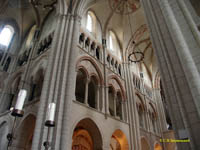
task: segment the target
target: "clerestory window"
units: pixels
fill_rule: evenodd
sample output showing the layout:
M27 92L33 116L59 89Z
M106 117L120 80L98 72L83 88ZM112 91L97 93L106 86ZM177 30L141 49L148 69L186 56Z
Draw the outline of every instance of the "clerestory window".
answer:
M91 15L90 12L88 12L87 17L87 23L86 27L88 31L92 32L93 30L93 20Z
M14 30L12 26L8 25L5 25L1 31L0 32L0 45L7 47L9 47L9 45L11 41L14 34Z

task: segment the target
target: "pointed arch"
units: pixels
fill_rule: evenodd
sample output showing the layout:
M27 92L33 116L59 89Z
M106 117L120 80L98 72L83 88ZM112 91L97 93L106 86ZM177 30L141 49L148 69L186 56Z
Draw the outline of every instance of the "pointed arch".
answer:
M143 99L140 94L136 92L137 93L135 93L142 105L144 111L147 109Z
M125 90L119 78L115 75L112 75L108 77L108 81L112 79L116 80L116 81L120 87L122 94L123 100L126 100L126 97Z

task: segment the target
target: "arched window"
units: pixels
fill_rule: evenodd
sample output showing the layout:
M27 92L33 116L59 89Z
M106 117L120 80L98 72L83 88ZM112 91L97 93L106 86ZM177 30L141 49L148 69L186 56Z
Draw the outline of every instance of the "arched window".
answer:
M144 128L144 114L143 109L141 104L139 104L138 107L139 123L140 127L143 128Z
M119 58L120 59L121 59L121 55L120 48L117 38L114 32L110 30L109 33L109 49L111 50L112 54Z
M149 111L148 111L150 119L150 121L152 128L151 128L153 132L155 132L156 134L157 130L157 119L155 107L150 103L149 102L150 106Z
M13 27L9 25L5 25L1 31L0 32L0 45L4 45L2 46L8 47L14 34L14 30Z
M113 51L114 50L113 43L113 38L112 34L113 34L110 30L109 41L109 48Z
M42 69L41 69L37 71L36 76L34 80L33 82L32 80L31 87L31 91L29 101L30 99L30 101L35 99L36 98L40 98L42 90L44 78L44 74Z
M97 108L97 93L96 95L97 91L97 81L95 77L91 77L90 84L89 82L88 89L88 102L89 106L93 108Z
M76 83L76 87L75 92L76 100L82 103L84 103L85 95L85 91L87 76L84 70L80 70L77 72Z
M88 11L87 13L86 28L91 34L92 32L92 34L96 39L97 37L96 38L98 32L99 35L98 29L99 27L99 24L97 20L96 16L92 11Z
M112 116L116 115L114 114L115 110L114 111L115 107L114 104L115 106L114 99L115 101L115 96L114 89L110 86L108 91L109 101L109 111L111 116Z
M122 121L123 117L122 119L122 112L123 114L122 109L123 106L122 101L122 97L120 93L118 91L117 96L116 109L116 113L117 117L119 117Z
M91 32L92 32L92 30L93 22L92 17L90 12L88 12L87 17L87 22L86 29Z

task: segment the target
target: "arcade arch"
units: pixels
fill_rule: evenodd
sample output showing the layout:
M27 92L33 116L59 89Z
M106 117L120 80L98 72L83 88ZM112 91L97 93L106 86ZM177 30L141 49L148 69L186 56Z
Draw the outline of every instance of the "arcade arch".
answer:
M150 150L150 147L148 142L144 137L142 138L141 139L141 150Z
M93 150L102 149L102 146L103 142L102 141L102 137L100 132L97 126L94 121L88 118L86 118L79 121L74 130L72 138L72 150Z
M110 142L110 149L108 150L129 150L129 146L128 141L125 134L119 129L117 129L112 135Z
M36 118L34 115L31 114L27 116L23 121L19 127L16 131L18 132L16 133L19 138L18 138L16 142L16 146L24 149L25 150L31 150L32 143L34 131L35 128ZM26 130L26 132L23 131Z
M157 142L154 146L154 150L162 150L162 146L158 143Z

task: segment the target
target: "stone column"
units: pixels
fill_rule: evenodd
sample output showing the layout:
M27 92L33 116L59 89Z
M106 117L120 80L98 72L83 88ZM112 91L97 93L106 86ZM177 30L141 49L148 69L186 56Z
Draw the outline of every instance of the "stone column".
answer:
M178 139L188 138L192 141L188 143L177 143L178 149L191 150L195 150L200 148L200 143L198 142L200 137L200 104L199 100L200 96L200 74L199 76L200 69L199 58L200 54L199 47L199 42L197 37L194 33L189 22L182 6L180 8L180 1L172 0L167 0L163 1L159 0L142 0L148 23L151 33L151 37L161 73L162 80L164 85L166 96L166 100L169 110L170 115L172 120L173 128L175 131L175 137Z
M101 99L100 98L101 102L101 110L104 114L105 112L105 108L106 110L105 105L105 95L104 91L105 93L104 86L102 85L100 86L101 92L101 97L100 95Z
M160 93L160 89L154 89L154 92L156 103L157 108L158 112L158 119L160 124L159 124L161 129L160 129L162 132L167 130L167 125L165 113L162 100Z
M115 92L114 99L114 115L116 118L117 114L116 106L117 104L117 94Z
M147 105L147 110L145 114L145 119L147 127L147 131L151 131L151 123L150 116L148 111L148 107Z
M123 99L121 103L120 101L121 105L122 115L122 120L125 121L125 115L124 117L125 113L124 109L125 103Z
M96 94L96 104L97 110L101 111L100 110L100 94L99 96L100 90L100 85L97 85L97 87L96 91L97 89Z
M107 73L108 75L107 71L107 67L106 69L107 64L106 51L106 46L107 48L106 41L106 36L105 34L103 38L102 38L103 54L103 63L104 67L103 65L104 79L104 85L103 83L104 87L103 86L104 99L103 97L104 101L105 115L106 118L107 114L109 114L109 103L108 92L108 88Z
M128 104L126 100L124 104L125 108L125 114L123 114L127 117L125 117L125 121L128 123L129 122L128 117L128 105L127 107Z
M71 131L70 124L70 114L72 113L71 109L72 103L72 99L74 99L75 85L76 81L75 64L78 53L77 48L78 39L80 24L80 18L78 15L72 14L66 11L67 7L65 1L58 1L57 7L61 9L57 14L57 23L55 29L56 29L53 40L52 44L52 48L48 60L48 66L46 70L44 82L43 89L40 102L39 109L37 114L37 118L32 147L32 150L44 149L43 143L46 139L47 135L47 129L44 125L48 104L52 101L56 103L56 114L55 118L56 126L52 130L49 140L53 143L50 144L52 145L51 149L54 150L60 149L59 150L71 149L72 139L70 135ZM78 5L84 1L78 1ZM72 6L76 7L76 3Z
M130 64L128 63L123 63L124 73L125 78L125 82L127 98L127 112L128 121L130 125L130 149L131 149L135 150L140 149L140 137L139 120L137 113L135 93L135 91L133 83L133 77L130 71Z
M106 105L106 114L110 114L109 107L109 96L108 91L109 93L109 88L107 87L105 87L105 92L106 90L105 96L106 94L105 98L106 97L105 101Z
M86 79L85 83L86 81L85 86L85 91L84 104L86 104L88 107L88 86L90 81L91 80L87 79Z

